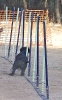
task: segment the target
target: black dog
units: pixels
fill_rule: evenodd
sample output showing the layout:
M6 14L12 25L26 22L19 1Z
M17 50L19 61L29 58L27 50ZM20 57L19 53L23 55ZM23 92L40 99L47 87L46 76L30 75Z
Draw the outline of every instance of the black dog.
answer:
M21 72L21 76L25 76L24 75L27 65L28 61L28 57L26 57L26 51L27 47L23 47L20 49L20 53L17 55L12 68L12 71L9 75L13 76L15 72L16 69L20 68ZM30 49L28 47L28 53L30 53Z
M27 47L23 47L20 49L20 53L16 56L15 60L22 60L23 58L23 61L26 60L26 53ZM28 53L30 53L30 49L28 47Z

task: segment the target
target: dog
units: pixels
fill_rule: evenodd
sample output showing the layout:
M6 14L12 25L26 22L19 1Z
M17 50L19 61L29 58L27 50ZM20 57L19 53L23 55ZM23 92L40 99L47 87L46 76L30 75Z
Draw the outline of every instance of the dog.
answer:
M27 47L23 47L20 49L20 53L16 56L15 60L23 60L21 59L25 60L23 59L27 60L25 59ZM30 49L28 47L28 53L30 53ZM24 56L23 57L23 55L24 55Z
M21 76L24 76L26 68L27 68L28 58L27 56L26 58L26 51L27 47L23 47L20 49L20 53L16 56L12 69L12 71L9 75L13 76L16 70L16 69L20 69L21 71ZM28 53L30 53L30 49L28 47Z

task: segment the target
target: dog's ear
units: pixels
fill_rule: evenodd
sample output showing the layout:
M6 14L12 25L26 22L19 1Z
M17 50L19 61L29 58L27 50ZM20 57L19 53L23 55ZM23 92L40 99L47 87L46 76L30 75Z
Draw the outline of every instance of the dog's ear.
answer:
M20 47L20 52L25 51L27 50L25 49L27 48L23 47L21 49Z
M20 53L22 53L26 55L26 47L22 47L21 49L20 47Z
M20 48L20 51L24 50L22 49L24 48Z
M27 47L22 47L21 49L20 47L20 52L26 53L26 49ZM28 47L28 53L30 53L30 48Z

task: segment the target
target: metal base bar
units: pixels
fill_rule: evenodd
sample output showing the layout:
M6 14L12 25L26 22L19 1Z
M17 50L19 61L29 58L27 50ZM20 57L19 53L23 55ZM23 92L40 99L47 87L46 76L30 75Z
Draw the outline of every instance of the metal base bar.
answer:
M13 65L13 62L6 57L0 56L9 62Z
M36 84L33 82L32 81L30 77L27 77L26 75L24 76L27 80L27 81L31 83L31 84L34 88L40 97L44 100L49 100L43 95L42 95L41 91L37 86L36 88Z

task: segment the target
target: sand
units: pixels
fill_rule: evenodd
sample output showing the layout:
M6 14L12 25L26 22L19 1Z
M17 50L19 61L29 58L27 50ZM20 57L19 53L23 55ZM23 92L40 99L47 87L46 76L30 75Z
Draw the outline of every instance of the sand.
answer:
M12 66L8 61L1 57L4 56L4 50L3 48L5 47L1 46L0 47L0 100L43 100L38 95L35 90L32 86L25 78L26 77L21 77L20 74L19 70L18 72L15 72L17 73L13 76L9 76L10 70ZM47 56L48 60L48 70L49 86L49 97L50 99L48 100L62 100L62 48L55 47L51 46L53 47L47 47L47 52L48 58ZM40 48L40 53L42 50L42 48ZM42 57L41 55L40 57ZM32 55L33 57L33 54Z
M20 71L16 71L15 75L13 76L9 76L9 74L11 70L10 70L12 66L12 64L8 62L8 61L1 57L4 57L4 49L3 45L0 45L0 100L42 100L33 87L26 79L25 77L21 77L20 75ZM49 80L48 79L49 87L49 100L62 100L62 33L61 35L62 31L62 27L57 27L59 28L52 26L51 28L52 36L51 34L52 38L52 46L47 46L47 54L48 70L48 78ZM41 46L40 51L40 64L39 62L40 70L40 80L41 78L42 72L42 68L41 68L43 61L42 62L43 58L43 49ZM31 63L33 67L34 51L34 47L32 50L32 63ZM39 87L41 88L41 83ZM27 70L26 73L27 75Z

